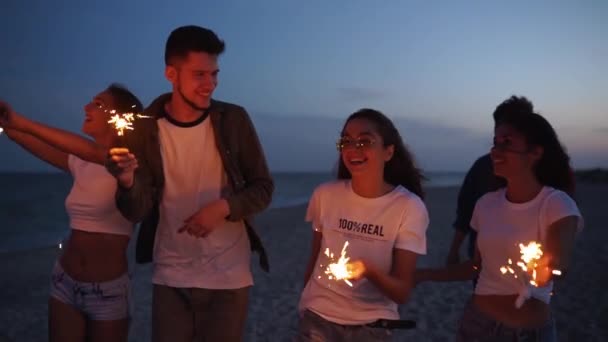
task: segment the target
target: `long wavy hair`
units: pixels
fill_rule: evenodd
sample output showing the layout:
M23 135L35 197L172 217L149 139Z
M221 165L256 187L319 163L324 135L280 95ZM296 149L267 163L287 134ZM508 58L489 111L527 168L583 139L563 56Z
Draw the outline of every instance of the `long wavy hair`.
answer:
M416 167L413 156L404 144L400 134L391 120L379 111L371 109L362 109L349 116L344 125L341 133L344 134L346 126L351 120L358 119L363 119L372 123L375 127L378 133L382 138L384 147L394 145L394 153L391 159L385 163L384 170L384 181L395 186L401 185L423 199L424 195L421 182L423 178L421 170ZM340 156L338 162L337 179L351 179L352 176Z
M537 146L542 147L543 151L541 158L534 164L533 171L539 183L561 190L574 197L575 182L574 177L570 163L570 158L562 144L561 144L555 131L549 122L542 116L536 113L512 113L501 118L500 124L507 124L523 135L529 147Z

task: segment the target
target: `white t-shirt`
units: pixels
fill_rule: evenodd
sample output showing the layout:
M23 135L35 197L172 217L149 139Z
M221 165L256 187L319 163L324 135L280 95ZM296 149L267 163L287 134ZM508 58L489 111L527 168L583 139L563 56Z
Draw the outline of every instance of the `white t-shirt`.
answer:
M532 201L521 203L513 203L508 201L506 197L506 187L486 194L477 201L472 217L471 227L478 232L477 243L481 256L482 267L475 290L477 295L513 295L518 293L522 286L521 278L515 278L508 273L503 275L500 270L501 266L508 265L509 257L514 264L521 258L519 243L526 245L531 241L536 241L542 245L546 241L547 231L551 224L563 218L570 216L579 216L578 230L582 229L583 221L580 213L574 201L564 192L545 186ZM547 285L535 291L535 297L549 304L553 283L549 281ZM515 264L512 269L520 269Z
M346 249L346 255L351 261L362 259L374 264L382 272L389 273L392 265L393 248L408 250L418 254L426 254L426 231L429 221L426 207L420 198L401 186L397 186L393 191L378 198L365 198L358 195L352 190L350 181L340 180L323 184L316 188L309 203L306 220L312 222L313 229L322 232L321 250L317 258L317 265L303 291L299 306L300 311L308 309L332 322L349 325L370 323L379 319L399 319L397 304L387 297L374 285L365 278L352 282L352 288L343 281L330 280L325 273L326 266L331 262L324 253L327 247L334 256L334 262L338 260L345 242L350 243Z
M227 189L227 181L222 161L216 146L213 128L209 118L192 126L178 126L164 118L158 120L159 136L165 181L155 244L153 283L174 287L191 287L213 289L233 289L253 285L250 267L251 250L249 241L243 221L233 222L225 221L204 238L195 238L186 232L177 233L186 220L207 204L221 198L222 192Z
M115 234L131 236L133 229L133 224L123 217L116 206L115 197L117 186L116 179L108 173L104 166L82 160L73 155L68 155L68 166L73 178L73 185L65 201L66 210L68 214L71 228L82 231Z

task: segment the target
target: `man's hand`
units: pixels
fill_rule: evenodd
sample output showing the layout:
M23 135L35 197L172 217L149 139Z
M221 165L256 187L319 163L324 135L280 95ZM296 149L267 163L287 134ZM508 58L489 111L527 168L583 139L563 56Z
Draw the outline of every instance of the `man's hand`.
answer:
M115 176L121 186L128 189L132 187L134 183L134 173L138 166L137 160L133 154L131 154L127 148L110 148L106 161L106 168L111 174Z
M178 233L186 232L192 236L199 238L200 237L205 237L224 222L229 214L230 215L228 202L224 199L220 199L209 204L203 207L193 215L184 221L184 225L178 230Z

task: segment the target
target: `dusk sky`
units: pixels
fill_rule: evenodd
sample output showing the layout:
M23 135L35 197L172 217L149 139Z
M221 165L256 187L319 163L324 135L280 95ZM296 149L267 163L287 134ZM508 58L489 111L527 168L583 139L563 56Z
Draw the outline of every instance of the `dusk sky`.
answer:
M570 153L575 168L608 167L608 1L294 1L290 0L226 1L94 1L2 0L0 15L0 98L9 102L18 111L35 120L79 132L84 116L83 106L110 83L119 82L129 87L146 104L170 87L164 76L164 47L167 36L177 26L195 24L213 29L226 43L226 51L220 60L220 83L213 97L245 106L253 118L273 171L322 171L331 169L337 155L334 144L346 116L362 107L377 108L395 120L404 139L423 168L434 171L465 171L478 156L489 150L493 132L491 114L497 104L513 94L528 96L537 110L551 122ZM51 168L29 156L3 135L0 139L0 171L45 171Z

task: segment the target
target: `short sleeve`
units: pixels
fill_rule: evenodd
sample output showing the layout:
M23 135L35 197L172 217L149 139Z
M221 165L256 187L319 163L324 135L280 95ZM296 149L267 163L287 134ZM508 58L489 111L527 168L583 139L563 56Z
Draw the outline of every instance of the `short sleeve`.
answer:
M305 219L307 222L311 222L313 230L320 232L323 230L321 219L321 200L322 188L318 187L313 193L309 201Z
M548 195L543 214L546 227L550 226L554 223L563 218L571 216L575 216L579 218L577 226L577 231L581 231L584 225L583 218L574 200L564 192L557 190L556 191Z
M426 238L426 233L429 223L429 217L426 207L421 199L416 196L409 199L407 207L396 237L395 248L406 250L422 255L426 254L427 247Z

